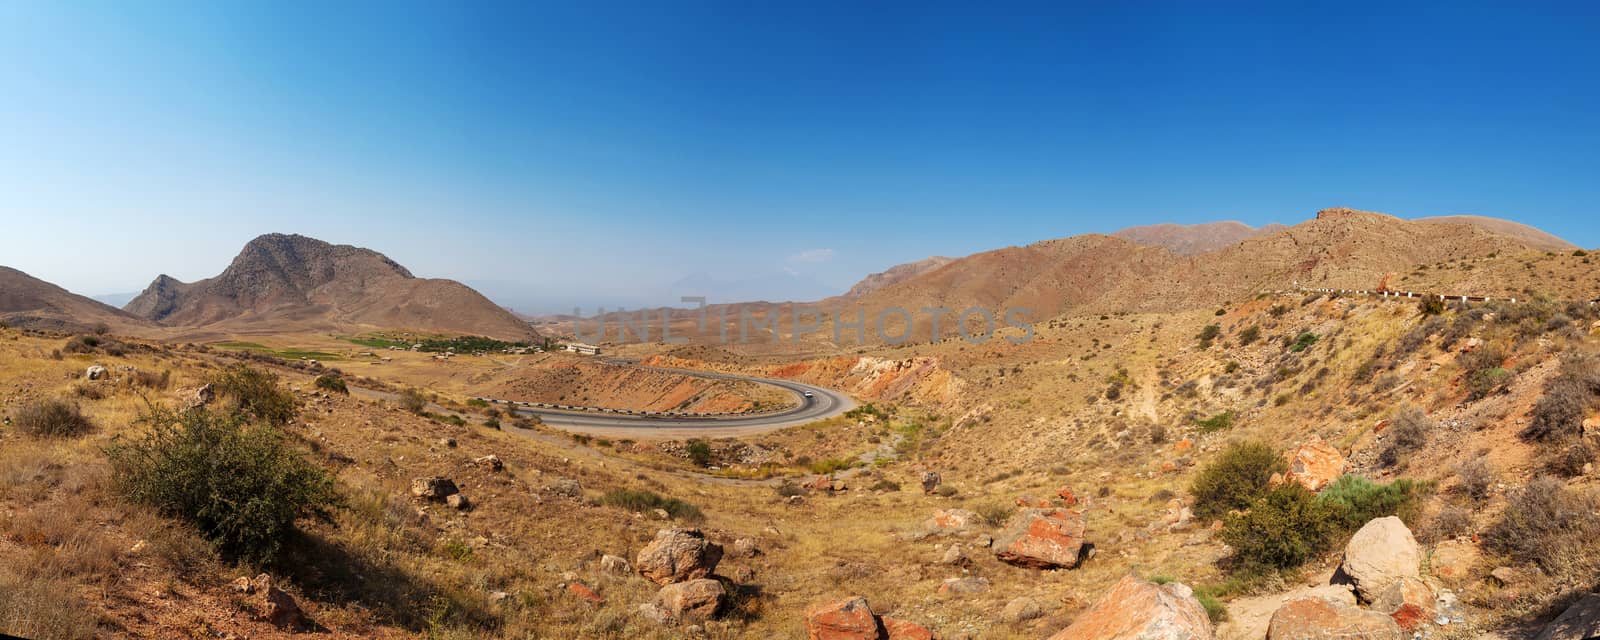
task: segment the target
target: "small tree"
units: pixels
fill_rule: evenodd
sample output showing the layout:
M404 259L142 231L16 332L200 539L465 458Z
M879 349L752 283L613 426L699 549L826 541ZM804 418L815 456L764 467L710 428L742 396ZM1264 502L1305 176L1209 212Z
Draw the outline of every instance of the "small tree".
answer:
M690 440L687 444L685 449L691 461L696 465L702 467L708 466L712 459L712 450L709 444L702 440Z
M266 563L272 560L300 517L325 517L338 500L330 475L311 463L273 424L249 424L242 413L218 414L200 408L178 413L157 407L140 416L139 423L150 429L141 437L122 440L106 450L114 472L116 490L126 498L192 524L222 552L248 562Z
M315 381L315 386L326 391L348 395L349 393L348 386L343 378L331 373L320 375Z
M1221 534L1222 540L1234 549L1236 557L1248 565L1262 568L1283 569L1299 566L1327 549L1338 529L1339 513L1335 507L1321 500L1298 483L1290 482L1282 485L1254 501L1245 512L1228 516Z

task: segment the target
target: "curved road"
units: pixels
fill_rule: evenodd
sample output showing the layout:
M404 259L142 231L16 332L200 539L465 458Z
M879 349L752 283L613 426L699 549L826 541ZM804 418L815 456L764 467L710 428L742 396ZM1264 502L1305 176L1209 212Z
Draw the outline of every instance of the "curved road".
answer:
M798 406L779 412L739 416L666 416L632 415L578 410L574 411L537 407L516 406L505 400L490 400L497 405L508 405L510 410L518 414L535 416L548 425L596 435L624 437L646 431L652 437L679 437L691 435L709 435L726 436L745 435L799 425L840 415L855 406L854 401L841 392L821 387L790 381L693 370L649 367L656 370L708 378L744 381L780 387L793 393L799 402Z

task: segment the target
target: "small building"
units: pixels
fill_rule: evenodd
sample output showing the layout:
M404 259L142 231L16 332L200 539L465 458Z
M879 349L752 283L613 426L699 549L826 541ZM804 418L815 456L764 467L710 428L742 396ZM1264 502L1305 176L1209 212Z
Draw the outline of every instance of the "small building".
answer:
M582 343L570 343L566 345L566 351L587 355L600 355L600 349L598 346Z

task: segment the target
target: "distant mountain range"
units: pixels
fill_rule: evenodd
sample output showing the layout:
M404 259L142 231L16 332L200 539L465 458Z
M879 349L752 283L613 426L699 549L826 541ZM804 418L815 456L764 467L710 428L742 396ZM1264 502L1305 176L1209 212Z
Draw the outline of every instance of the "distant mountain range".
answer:
M879 308L1026 307L1037 321L1071 311L1100 313L1202 307L1239 299L1264 289L1299 285L1372 289L1384 274L1411 270L1416 266L1507 251L1571 251L1574 245L1533 227L1498 218L1451 216L1406 220L1382 214L1340 208L1320 211L1314 219L1292 226L1270 225L1257 228L1237 222L1133 227L1108 235L1082 235L993 250L958 258L935 256L868 275L842 295L828 296L822 288L789 277L783 284L794 294L780 297ZM525 339L536 335L527 322L467 286L451 280L418 278L379 252L295 235L267 234L250 241L226 269L214 277L187 284L162 274L121 309L72 293L13 269L0 267L0 321L17 326L79 330L99 325L130 333L240 333L398 329ZM700 288L721 299L757 300L774 283L758 278L735 284L702 277L679 281L685 291Z

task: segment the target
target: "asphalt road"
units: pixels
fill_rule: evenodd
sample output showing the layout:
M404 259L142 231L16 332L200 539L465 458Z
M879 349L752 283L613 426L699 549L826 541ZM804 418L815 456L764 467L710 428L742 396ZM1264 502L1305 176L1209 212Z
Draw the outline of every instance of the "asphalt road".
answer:
M780 387L793 393L799 402L798 406L781 412L743 416L694 417L682 416L644 416L517 406L495 401L496 406L506 407L519 414L539 417L545 424L567 430L606 436L646 435L652 437L681 437L699 435L728 436L745 435L799 425L840 415L854 407L855 403L842 392L787 380L771 379L692 370L651 367L657 370L708 378L744 381ZM809 391L813 397L804 397Z

